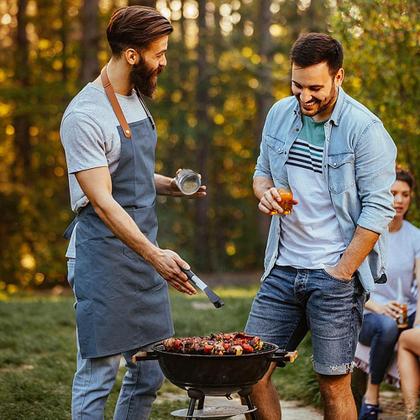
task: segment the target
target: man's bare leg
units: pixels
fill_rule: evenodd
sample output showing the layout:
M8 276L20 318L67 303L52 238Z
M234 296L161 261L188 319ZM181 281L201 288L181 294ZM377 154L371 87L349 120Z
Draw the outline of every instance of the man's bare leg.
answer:
M349 374L333 376L322 375L318 375L320 385L320 389L324 404L324 420L330 420L344 419L347 420L357 420L357 411L351 389L351 375Z
M258 420L281 420L281 413L279 397L275 388L271 381L271 377L277 365L275 363L271 363L270 368L261 380L252 388L251 397L253 403L257 408Z

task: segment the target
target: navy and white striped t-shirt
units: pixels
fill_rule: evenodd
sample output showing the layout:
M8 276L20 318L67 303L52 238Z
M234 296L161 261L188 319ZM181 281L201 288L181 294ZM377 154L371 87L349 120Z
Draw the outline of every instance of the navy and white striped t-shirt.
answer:
M324 123L313 121L311 117L303 116L303 127L297 139L291 147L286 165L288 181L294 196L300 203L293 208L292 214L282 217L281 233L278 259L276 264L283 266L288 265L296 268L315 269L323 268L327 265L334 265L338 262L340 255L345 249L345 245L335 213L323 173L322 167L325 138Z

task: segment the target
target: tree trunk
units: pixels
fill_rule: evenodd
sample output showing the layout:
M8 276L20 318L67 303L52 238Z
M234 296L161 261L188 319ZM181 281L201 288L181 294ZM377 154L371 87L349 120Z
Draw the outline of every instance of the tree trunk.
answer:
M30 182L31 162L31 148L29 130L30 126L29 115L24 111L17 108L13 122L15 131L14 135L15 145L15 163L13 172L14 174L13 178L26 184ZM26 30L27 20L26 13L28 0L19 0L17 14L16 45L15 77L16 83L20 86L20 90L26 94L30 84L29 71L29 44Z
M224 156L217 147L211 154L213 165L211 165L211 177L212 181L210 198L213 197L213 205L211 206L214 212L214 220L212 224L213 229L211 231L214 236L214 240L212 242L214 249L210 255L213 255L214 266L216 271L220 272L225 269L226 265L226 250L225 252L226 243L230 238L225 229L219 228L225 224L226 216L226 205L231 199L229 192L229 187L221 175L219 162L222 162ZM216 69L218 66L218 58L226 48L224 44L223 37L221 33L220 24L221 19L220 10L217 6L214 12L214 31L212 34L212 41L208 48L210 48L212 60L209 68Z
M82 58L80 79L82 86L95 78L99 72L99 63L97 55L99 48L99 25L98 6L99 0L84 0L81 13L82 25L81 58Z
M259 10L257 33L258 50L261 60L261 64L259 70L259 86L256 93L257 122L256 127L257 131L255 136L258 148L260 144L262 131L265 119L270 107L273 103L274 99L272 94L273 84L272 74L270 66L273 50L271 36L269 31L272 17L270 10L271 0L261 0L261 4ZM258 211L257 219L260 241L265 242L267 235L269 223L270 219Z
M65 86L67 85L68 77L68 69L66 60L67 58L67 49L68 39L69 23L67 10L68 8L68 0L61 0L60 7L60 11L61 19L62 23L60 31L60 37L62 44L62 67L61 72L62 76L62 80Z
M208 132L210 125L209 118L207 112L207 106L209 101L208 92L208 77L206 50L206 43L207 39L206 32L207 31L205 18L206 8L206 0L199 0L198 35L198 44L197 48L198 52L197 65L198 73L196 91L196 118L199 123L196 130L197 152L197 160L199 171L206 182L208 179L208 170L207 166L208 154L210 140ZM209 258L209 244L210 240L208 214L208 199L196 201L195 225L196 229L196 233L195 237L196 243L195 249L197 254L197 264L200 269L211 269Z

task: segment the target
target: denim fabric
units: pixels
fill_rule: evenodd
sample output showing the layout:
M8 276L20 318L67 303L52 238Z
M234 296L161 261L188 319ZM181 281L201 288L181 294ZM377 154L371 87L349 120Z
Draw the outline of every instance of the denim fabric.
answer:
M77 369L73 380L72 397L72 420L103 420L105 404L114 384L120 364L121 356L125 358L127 371L123 380L114 415L114 420L148 420L151 410L152 404L156 397L156 393L162 384L164 377L157 361L145 361L138 363L131 362L131 357L136 351L129 352L107 357L83 359L80 353L79 345L77 345ZM68 280L73 289L74 286L74 273L75 259L68 259Z
M394 349L399 337L400 331L397 326L396 321L389 316L371 313L364 315L363 324L359 337L359 341L366 346L370 346L369 365L369 369L372 384L379 384L382 382L388 366L394 354ZM409 327L413 326L415 313L408 317Z
M340 88L338 97L332 116L324 123L325 141L323 160L323 172L344 240L347 245L351 242L357 225L381 234L380 239L358 270L362 284L367 291L371 291L375 282L383 282L386 262L385 252L387 227L394 215L393 198L390 189L395 179L395 169L396 147L379 119L365 107L350 97ZM285 166L291 146L298 136L302 128L302 123L298 101L293 97L288 97L276 103L268 114L263 131L260 151L254 175L271 179L276 187L289 187L287 179ZM281 217L272 217L265 258L265 270L262 280L269 274L277 259L280 236Z
M285 267L275 266L262 284L254 300L245 330L251 334L260 336L264 341L276 344L281 348L294 351L310 329L312 336L313 358L314 369L317 373L325 375L338 375L347 373L352 370L352 363L362 322L363 306L365 295L357 276L350 281L343 281L332 277L322 269L318 270L295 269L291 267Z

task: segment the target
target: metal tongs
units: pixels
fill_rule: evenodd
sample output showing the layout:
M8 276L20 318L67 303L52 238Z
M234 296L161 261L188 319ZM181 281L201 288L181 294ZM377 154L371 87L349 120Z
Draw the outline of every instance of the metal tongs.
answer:
M201 290L206 294L208 298L213 304L216 308L220 308L225 305L224 304L223 300L214 292L209 288L207 284L198 277L195 273L190 270L183 269L183 271L187 276L190 282L195 286Z

